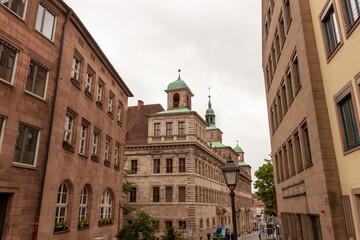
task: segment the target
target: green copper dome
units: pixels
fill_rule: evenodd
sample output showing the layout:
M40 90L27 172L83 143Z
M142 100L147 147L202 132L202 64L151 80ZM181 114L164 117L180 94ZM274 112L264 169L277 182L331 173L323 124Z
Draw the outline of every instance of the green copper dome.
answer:
M168 85L167 90L171 90L184 88L188 88L190 91L190 89L185 82L181 79L180 74L177 80L173 82Z
M235 148L233 150L238 153L243 153L243 151L241 147L237 144Z

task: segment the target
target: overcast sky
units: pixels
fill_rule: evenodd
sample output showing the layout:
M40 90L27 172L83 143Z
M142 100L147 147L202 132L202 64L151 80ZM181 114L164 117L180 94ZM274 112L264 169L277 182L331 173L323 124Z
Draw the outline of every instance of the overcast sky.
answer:
M207 108L208 98L208 87L210 87L213 107L216 115L216 124L223 132L223 143L235 148L237 139L245 154L245 162L251 165L253 174L264 161L270 152L270 144L263 76L261 66L261 1L237 0L108 0L104 1L92 0L81 1L77 0L64 0L74 10L97 42L134 95L129 101L129 106L137 105L137 100L142 100L146 104L160 103L165 108L167 107L165 90L170 82L175 81L178 76L178 69L182 68L181 77L187 84L195 95L192 99L193 109L203 117Z

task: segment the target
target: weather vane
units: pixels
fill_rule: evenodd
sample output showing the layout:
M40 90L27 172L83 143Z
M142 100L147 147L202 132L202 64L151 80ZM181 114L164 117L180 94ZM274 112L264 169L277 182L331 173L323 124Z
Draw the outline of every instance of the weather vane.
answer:
M209 97L210 98L211 97L210 94L210 87L208 87Z

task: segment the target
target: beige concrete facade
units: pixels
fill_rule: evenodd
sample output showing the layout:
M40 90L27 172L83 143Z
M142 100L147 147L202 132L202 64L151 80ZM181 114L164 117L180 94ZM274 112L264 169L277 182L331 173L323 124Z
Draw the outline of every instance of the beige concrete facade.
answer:
M92 239L98 237L112 238L118 231L121 225L123 167L127 112L127 99L132 94L80 20L63 1L53 0L45 1L14 1L12 6L9 2L0 4L0 49L4 57L0 67L1 76L0 83L0 167L1 239L48 239ZM40 13L47 14L48 22L42 22L37 17ZM64 228L56 228L56 222L66 221L68 226ZM88 223L84 229L78 227L80 219L85 219ZM3 65L13 70L11 79ZM24 14L19 6L20 2L24 3ZM110 219L99 224L99 218ZM94 147L95 132L96 134L96 147ZM53 100L56 92L55 107ZM49 136L49 128L53 129ZM61 51L63 37L63 47Z
M264 71L272 153L274 166L277 206L277 212L280 219L283 239L347 239L345 220L341 203L341 190L340 179L332 135L330 131L329 111L324 90L325 79L321 72L318 50L320 48L317 44L314 31L315 18L309 4L318 1L299 1L291 0L281 1L263 0L262 4L263 46L263 67Z
M357 170L360 169L360 157L359 126L360 93L359 88L360 58L359 54L360 50L359 41L360 32L359 23L359 1L345 1L341 0L327 1L323 0L321 1L310 1L311 14L314 27L315 36L321 71L324 81L324 89L330 122L330 128L333 139L333 143L340 177L342 200L346 209L344 213L347 225L347 237L353 239L360 239L360 180L357 176ZM339 40L330 52L327 40L327 32L325 31L325 22L330 12L333 12ZM342 118L350 115L341 114L341 106L345 100L352 104L352 111L351 118L353 122L353 126L345 126ZM352 135L352 131L356 132L354 136L348 135L349 132Z
M167 227L172 226L179 232L183 232L186 239L206 239L208 233L214 234L217 227L228 227L232 230L231 210L229 190L224 181L221 169L230 154L237 165L241 154L237 153L230 147L225 146L221 148L210 147L207 137L208 133L206 129L208 125L204 119L195 112L183 106L191 106L191 99L186 101L188 105L173 107L173 97L168 97L168 109L164 111L156 111L150 112L145 109L153 107L149 105L140 105L136 107L131 107L132 111L145 111L149 114L141 116L146 119L143 124L147 124L147 136L138 143L127 144L125 152L126 158L125 168L137 172L126 177L128 181L134 183L133 187L136 192L127 197L127 205L135 207L136 211L124 217L124 221L130 221L136 217L137 212L142 210L150 214L159 224L159 228L156 232L156 237L160 239L161 235L165 234ZM252 204L251 195L251 178L250 165L241 166L236 191L236 209L238 233L251 231L253 227L251 208ZM165 91L171 96L177 93L178 89ZM172 123L172 134L167 131L167 123ZM188 231L190 226L192 230L192 237ZM180 88L179 92L187 92ZM131 113L128 120L131 121ZM180 129L184 126L184 130Z

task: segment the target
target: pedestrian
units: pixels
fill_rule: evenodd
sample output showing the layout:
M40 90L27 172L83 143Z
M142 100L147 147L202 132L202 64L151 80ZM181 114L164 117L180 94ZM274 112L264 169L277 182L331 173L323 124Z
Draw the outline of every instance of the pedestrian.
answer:
M259 235L259 240L261 240L261 232L260 230L258 237Z
M232 231L231 236L231 240L235 240L234 233Z
M207 235L207 239L210 240L211 236L211 234L209 232Z
M226 240L230 240L230 235L228 230L225 235L226 239Z

